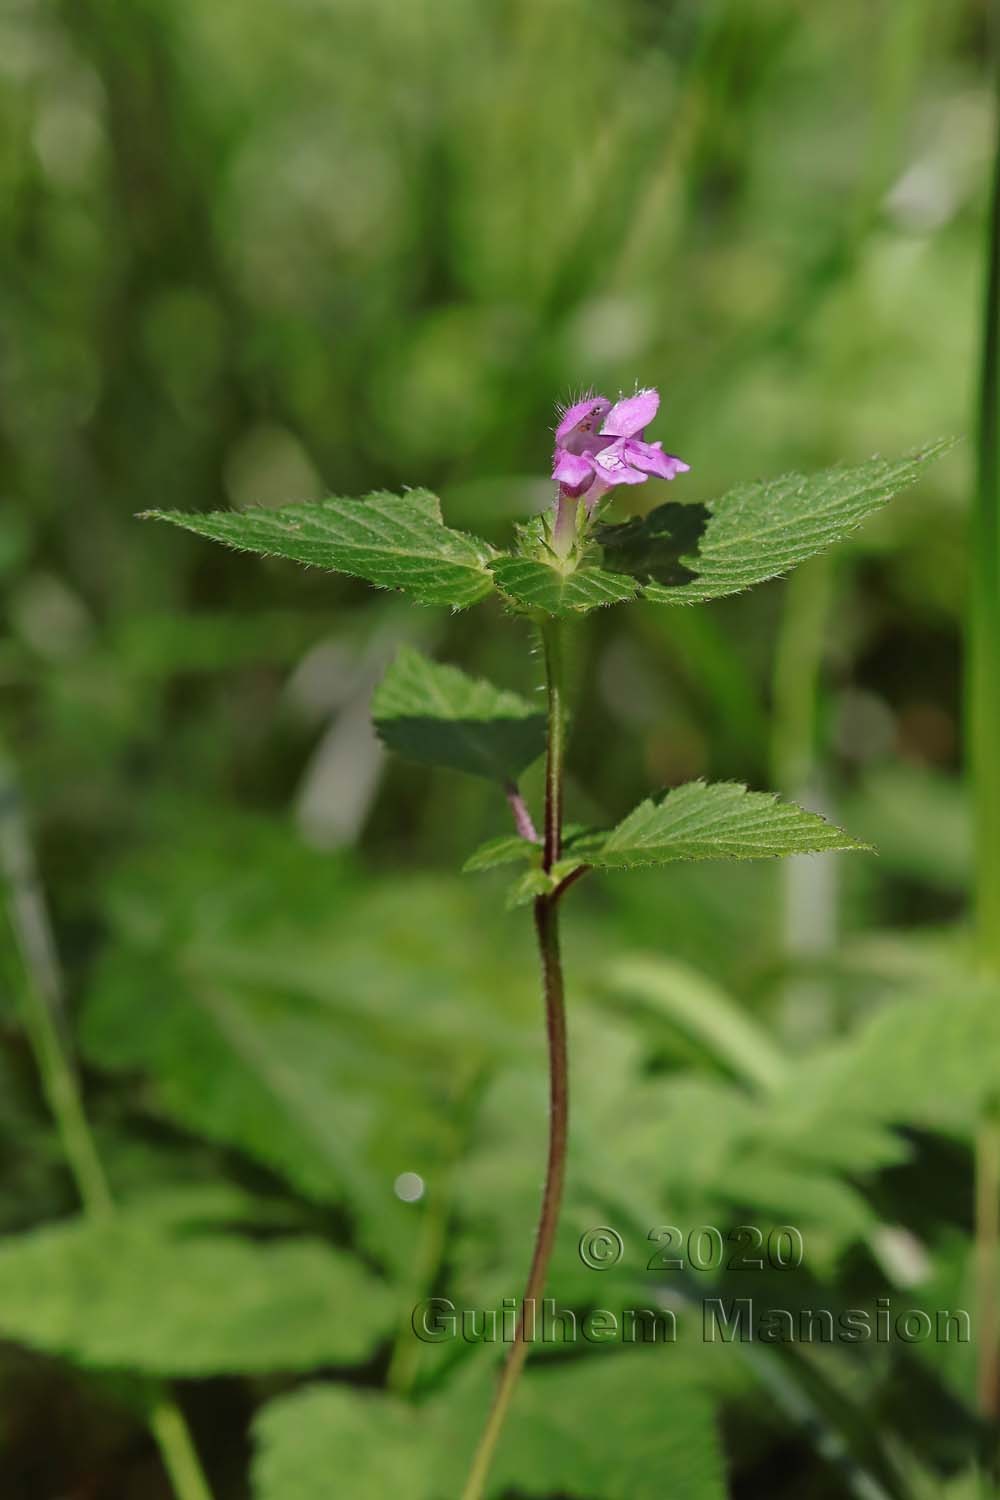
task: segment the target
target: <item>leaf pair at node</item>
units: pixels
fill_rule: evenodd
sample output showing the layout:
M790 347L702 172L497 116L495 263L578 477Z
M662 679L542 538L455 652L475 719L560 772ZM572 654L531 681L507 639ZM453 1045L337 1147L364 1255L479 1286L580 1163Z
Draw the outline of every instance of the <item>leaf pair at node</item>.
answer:
M275 509L193 514L154 510L145 514L242 550L289 559L406 592L419 603L466 608L496 591L510 607L533 614L565 616L642 597L657 603L692 604L726 596L778 576L844 537L895 493L917 480L924 465L951 445L943 440L893 461L875 458L861 465L744 484L704 506L666 503L646 516L615 525L597 523L589 537L567 558L559 558L551 545L551 517L541 517L523 529L514 551L500 552L482 539L444 525L439 500L424 489L396 495L378 492L360 500L335 498Z
M566 878L582 868L621 869L686 860L775 857L789 854L867 848L814 813L735 783L707 784L698 780L643 803L611 830L567 829L561 858L550 872L542 870L540 845L513 834L490 840L471 856L464 869L474 872L521 861L530 866L510 891L512 906L553 891ZM414 761L458 770L509 786L545 749L545 719L525 699L426 658L412 649L404 649L385 675L373 698L373 715L379 735L389 748Z

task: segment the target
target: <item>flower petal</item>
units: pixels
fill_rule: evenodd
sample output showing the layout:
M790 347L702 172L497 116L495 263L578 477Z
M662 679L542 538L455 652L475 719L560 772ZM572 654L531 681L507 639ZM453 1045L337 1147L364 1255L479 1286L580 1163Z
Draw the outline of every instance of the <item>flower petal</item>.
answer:
M599 430L600 424L610 411L611 403L604 397L590 395L573 404L564 411L555 434L557 446L570 447L574 451L580 451L577 439L592 432L596 434Z
M626 452L627 440L619 439L599 453L594 455L592 460L598 477L608 485L625 484L637 484L645 482L647 474L628 464Z
M552 476L569 495L578 496L591 486L594 476L592 462L587 458L557 447L554 454Z
M607 414L601 432L612 436L628 438L639 434L654 418L658 409L660 400L658 391L654 388L648 388L637 392L634 396L619 400Z
M630 439L625 442L624 456L626 461L650 474L670 481L678 474L690 471L690 466L677 457L663 452L661 442L647 443L637 439Z

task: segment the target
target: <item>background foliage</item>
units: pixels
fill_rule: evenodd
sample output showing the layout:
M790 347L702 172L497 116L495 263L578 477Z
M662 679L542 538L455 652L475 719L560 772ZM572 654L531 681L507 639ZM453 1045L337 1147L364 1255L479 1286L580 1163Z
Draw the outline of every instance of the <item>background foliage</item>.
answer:
M351 1495L450 1493L441 1454L471 1450L489 1382L488 1350L413 1346L407 1312L430 1289L484 1307L521 1287L541 1168L545 1073L527 918L501 911L505 872L453 874L474 846L509 829L504 801L487 781L387 760L368 722L372 689L400 646L415 646L537 701L528 633L491 602L455 617L282 561L257 562L132 518L144 508L239 508L421 485L441 494L446 519L500 545L516 519L544 505L552 402L581 387L662 386L664 442L691 463L683 498L707 502L739 481L908 449L970 423L990 116L981 5L768 0L396 4L9 0L0 15L0 522L2 734L26 796L100 1146L123 1214L106 1234L82 1226L19 1021L20 967L5 950L1 970L0 1490L16 1498L166 1494L128 1371L174 1377L220 1499L326 1496L328 1476L354 1464ZM958 980L970 866L958 713L969 455L959 447L838 551L781 582L695 610L599 609L577 625L570 817L613 827L650 789L704 775L793 793L881 852L776 865L674 867L585 882L567 908L575 1114L569 1197L552 1290L575 1307L631 1305L651 1296L646 1233L657 1224L796 1223L806 1239L805 1267L751 1280L762 1304L968 1306L974 1119L995 1086L997 1009L991 992ZM974 1349L944 1346L714 1350L682 1334L674 1350L540 1362L517 1400L496 1494L713 1497L742 1496L972 1495ZM576 1239L601 1222L620 1229L628 1252L615 1273L582 1267ZM680 1308L716 1286L705 1274L668 1282ZM408 1205L392 1192L400 1172L419 1172L426 1196Z

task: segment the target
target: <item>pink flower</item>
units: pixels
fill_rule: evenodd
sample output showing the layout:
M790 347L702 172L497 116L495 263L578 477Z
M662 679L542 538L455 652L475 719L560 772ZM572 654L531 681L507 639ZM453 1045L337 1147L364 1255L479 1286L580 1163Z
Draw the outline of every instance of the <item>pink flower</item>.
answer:
M560 484L560 496L573 500L585 495L588 513L610 487L620 484L640 484L651 476L670 480L690 467L678 458L663 451L661 442L645 442L642 433L657 413L660 394L654 389L645 389L612 405L605 397L589 396L570 406L563 414L556 433L552 475Z

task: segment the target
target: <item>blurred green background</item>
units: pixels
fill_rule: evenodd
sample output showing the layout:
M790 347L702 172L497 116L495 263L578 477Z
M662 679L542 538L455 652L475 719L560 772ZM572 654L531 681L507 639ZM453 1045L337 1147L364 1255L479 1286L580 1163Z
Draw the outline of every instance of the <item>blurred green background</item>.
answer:
M21 783L99 1142L114 1189L150 1255L146 1296L100 1281L114 1255L81 1264L35 1231L77 1211L19 1019L20 964L12 948L0 968L0 1226L33 1262L0 1264L0 1491L15 1500L166 1495L125 1369L174 1377L218 1497L325 1497L341 1463L345 1496L419 1493L392 1473L380 1399L444 1401L465 1372L491 1369L489 1350L416 1348L405 1319L430 1289L479 1308L521 1290L545 1149L543 1046L528 919L502 913L502 880L453 874L470 847L507 827L502 799L479 783L384 761L367 723L372 686L403 641L528 693L540 680L529 631L493 603L456 617L284 563L249 560L134 519L146 507L242 507L421 484L439 491L447 519L496 541L546 503L553 405L578 392L657 384L665 397L654 435L693 466L669 497L706 500L740 479L890 454L972 425L991 113L982 0L701 0L364 0L213 0L7 0L0 12L0 672L3 742ZM577 1097L571 1187L553 1291L576 1307L650 1295L645 1233L657 1223L799 1225L807 1264L765 1294L837 1307L891 1292L908 1306L958 1304L971 1252L971 1131L988 1079L990 1013L942 1037L969 890L970 840L961 783L961 647L970 451L965 443L840 551L783 582L702 610L602 609L576 628L570 816L614 820L654 787L705 774L776 787L834 815L881 855L601 878L573 893L566 937ZM655 1376L706 1402L704 1472L648 1469L659 1495L732 1496L977 1495L972 1351L920 1346L711 1355L692 1337ZM298 1309L305 1334L328 1318L331 1342L292 1338L286 1274L265 1258L204 1287L171 1245L312 1249L369 1286ZM510 1422L508 1495L640 1496L598 1451L550 1473L530 1391ZM586 1366L595 1412L633 1409L631 1355L597 1351ZM582 1270L574 1248L582 1228L615 1224L631 1249L616 1280ZM471 1452L483 1404L472 1397L446 1428L460 1458ZM402 1171L425 1181L416 1204L393 1194ZM666 1395L648 1421L678 1444ZM342 1307L371 1309L338 1344ZM654 483L627 500L647 508L667 495ZM534 1380L581 1379L576 1360ZM580 1432L595 1419L573 1387Z

